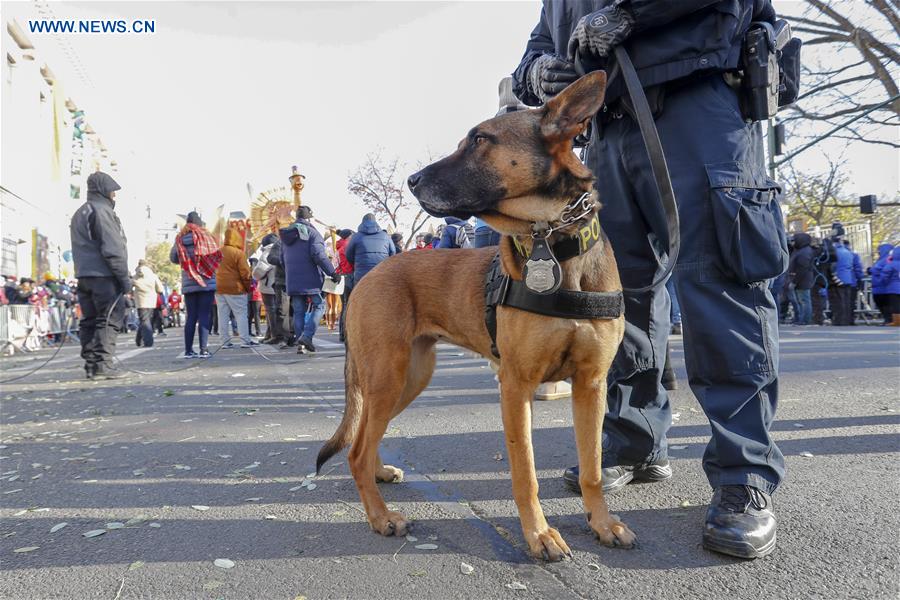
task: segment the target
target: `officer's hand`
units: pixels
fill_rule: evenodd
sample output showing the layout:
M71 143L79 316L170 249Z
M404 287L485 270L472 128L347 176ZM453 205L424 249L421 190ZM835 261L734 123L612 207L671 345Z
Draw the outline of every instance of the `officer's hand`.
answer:
M133 288L133 282L131 278L127 278L120 281L119 283L122 288L120 293L125 294L129 294Z
M603 58L609 55L614 47L622 43L631 33L634 27L634 17L624 8L614 5L589 14L580 19L570 37L568 44L568 58L573 61L577 53L586 56Z
M578 78L574 64L554 54L544 54L536 59L529 70L528 81L529 87L533 94L545 103L557 95Z
M341 280L341 275L337 273L333 273L335 274L331 275L331 279L335 284L339 284Z

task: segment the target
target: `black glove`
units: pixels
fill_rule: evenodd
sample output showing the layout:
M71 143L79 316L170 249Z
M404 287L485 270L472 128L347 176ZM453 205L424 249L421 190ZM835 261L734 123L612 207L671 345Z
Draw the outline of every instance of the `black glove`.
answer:
M330 277L334 284L339 284L341 280L341 275L335 272Z
M568 44L568 55L570 60L574 60L576 52L583 56L587 56L603 58L609 55L614 47L622 43L631 33L634 27L634 18L630 12L620 6L612 5L582 17L577 24L570 37Z
M574 64L554 54L544 54L534 60L528 72L528 87L533 94L545 103L560 93L571 83L575 81L578 77L575 71Z
M133 288L133 282L131 278L126 278L128 279L123 279L118 282L121 287L120 293L124 295L130 294Z

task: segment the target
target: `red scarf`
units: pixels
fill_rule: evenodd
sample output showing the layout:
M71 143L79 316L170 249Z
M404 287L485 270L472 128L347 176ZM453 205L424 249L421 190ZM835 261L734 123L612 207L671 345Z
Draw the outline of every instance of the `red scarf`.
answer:
M206 287L205 278L209 278L214 275L223 257L216 241L206 230L190 222L186 227L193 235L194 247L194 255L192 259L184 246L183 239L184 235L180 235L176 241L181 266L201 287Z

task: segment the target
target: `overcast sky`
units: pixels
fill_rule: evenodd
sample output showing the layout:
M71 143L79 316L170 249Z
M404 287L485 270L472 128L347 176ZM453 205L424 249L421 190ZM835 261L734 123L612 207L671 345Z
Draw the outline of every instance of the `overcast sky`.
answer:
M540 11L540 2L329 2L321 3L69 3L52 5L57 17L80 19L135 18L156 19L155 35L70 35L65 37L90 75L91 85L67 80L66 90L81 107L120 164L123 189L136 204L128 213L138 216L137 206L152 205L154 226L196 206L206 214L222 202L231 210L248 208L247 182L257 191L285 184L293 163L307 176L304 200L327 222L355 228L364 210L346 190L347 175L370 152L381 147L411 163L448 153L471 126L497 112L497 82L515 68ZM892 194L898 189L898 153L885 147L859 146L848 151L854 177L850 192ZM800 166L814 168L821 155L810 153ZM32 34L38 48L51 40ZM824 148L837 153L841 143Z

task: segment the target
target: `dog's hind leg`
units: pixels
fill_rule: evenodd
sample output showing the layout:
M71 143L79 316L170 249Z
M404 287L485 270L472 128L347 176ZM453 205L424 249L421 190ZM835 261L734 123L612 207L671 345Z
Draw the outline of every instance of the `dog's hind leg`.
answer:
M436 339L429 337L419 337L413 341L408 369L406 375L406 381L402 392L392 412L391 419L398 415L426 388L432 377L436 362L436 356L435 349ZM404 474L403 470L394 466L384 465L380 458L376 470L376 481L390 483L399 483L403 480Z
M409 353L392 350L383 354L376 364L368 364L361 374L364 409L359 427L348 457L350 467L371 527L383 535L405 535L410 525L402 514L388 510L383 498L376 484L376 472L381 463L378 453L378 447L384 435L398 400L405 386Z
M569 548L557 530L548 525L538 499L538 483L536 478L531 434L531 400L538 383L523 381L519 374L505 370L501 362L500 378L501 384L501 405L504 430L509 458L514 500L517 506L524 536L532 555L554 561L559 561L571 555Z
M605 401L607 389L605 377L580 374L573 376L573 418L579 462L579 482L581 487L584 506L590 526L603 545L612 546L631 547L635 540L635 535L627 526L609 513L602 488L601 479L601 434L605 410Z

